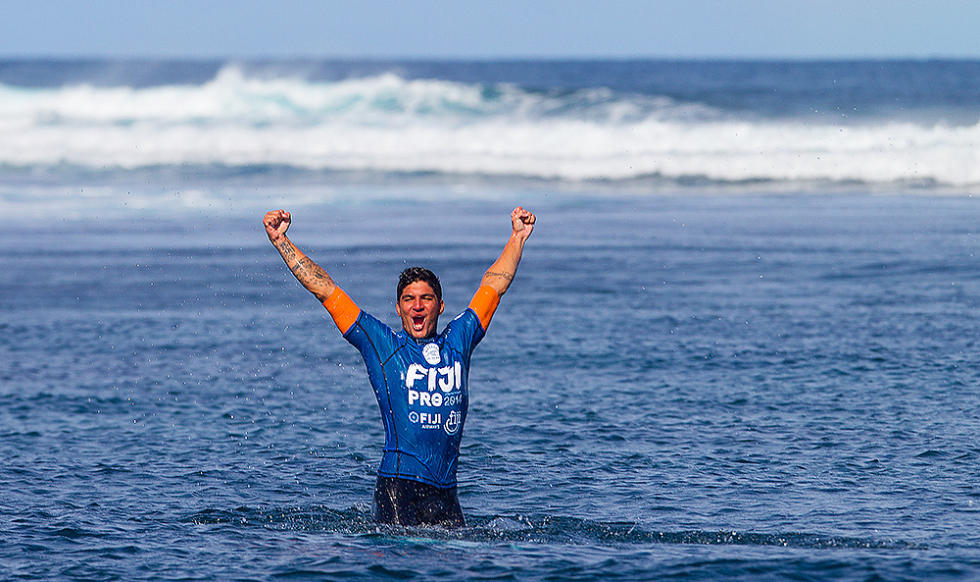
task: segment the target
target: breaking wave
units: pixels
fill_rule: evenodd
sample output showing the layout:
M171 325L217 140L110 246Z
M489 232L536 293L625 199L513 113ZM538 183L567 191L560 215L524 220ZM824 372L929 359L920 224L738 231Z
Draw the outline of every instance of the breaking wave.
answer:
M313 81L298 77L254 78L235 66L225 66L208 83L143 87L76 85L35 88L0 85L0 171L7 173L76 170L113 171L168 167L255 169L275 168L277 172L343 172L525 178L566 182L659 180L673 183L904 184L924 188L972 188L980 183L980 124L869 118L857 122L841 117L768 117L721 110L705 103L596 87L564 90L533 90L506 83L492 84L405 78L391 72L336 81Z

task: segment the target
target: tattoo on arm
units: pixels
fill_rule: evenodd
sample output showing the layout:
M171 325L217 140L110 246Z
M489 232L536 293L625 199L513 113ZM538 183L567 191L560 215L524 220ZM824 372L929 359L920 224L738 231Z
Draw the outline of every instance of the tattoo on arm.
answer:
M503 278L508 281L513 281L513 274L504 272L487 271L485 274L487 276L492 276L499 277Z
M332 280L325 270L306 256L297 261L290 269L301 281L308 281L310 277L327 283L334 284Z
M287 240L282 240L277 246L288 268L300 283L319 298L325 298L327 290L336 285L326 271L311 259L300 252Z
M277 246L284 258L288 261L289 257L290 258L296 255L293 248L289 241L283 240Z

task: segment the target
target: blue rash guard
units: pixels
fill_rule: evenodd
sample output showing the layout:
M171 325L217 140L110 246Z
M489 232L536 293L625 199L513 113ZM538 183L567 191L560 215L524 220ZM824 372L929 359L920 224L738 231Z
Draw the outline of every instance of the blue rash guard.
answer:
M413 339L403 330L397 332L362 310L343 337L359 350L364 360L380 409L385 431L385 444L378 475L411 480L445 489L455 487L460 442L468 404L467 377L472 352L485 334L485 325L471 306L451 321L440 335L422 340Z

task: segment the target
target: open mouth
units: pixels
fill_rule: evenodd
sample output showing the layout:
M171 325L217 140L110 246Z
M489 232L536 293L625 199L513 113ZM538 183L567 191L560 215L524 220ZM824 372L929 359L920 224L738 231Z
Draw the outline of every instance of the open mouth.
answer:
M422 331L424 326L425 318L424 316L412 316L413 329L416 331Z

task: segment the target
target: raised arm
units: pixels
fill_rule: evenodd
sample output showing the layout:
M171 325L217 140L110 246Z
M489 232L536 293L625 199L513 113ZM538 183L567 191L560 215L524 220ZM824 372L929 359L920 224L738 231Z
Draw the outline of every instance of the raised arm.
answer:
M283 210L275 210L266 213L263 222L270 241L277 249L288 267L297 280L322 303L333 293L337 286L328 274L317 264L300 250L296 246L285 234L291 223L290 213Z
M521 207L517 207L511 212L512 232L500 256L485 273L481 282L481 286L490 286L501 296L507 291L514 277L522 256L524 246L534 227L536 216Z

